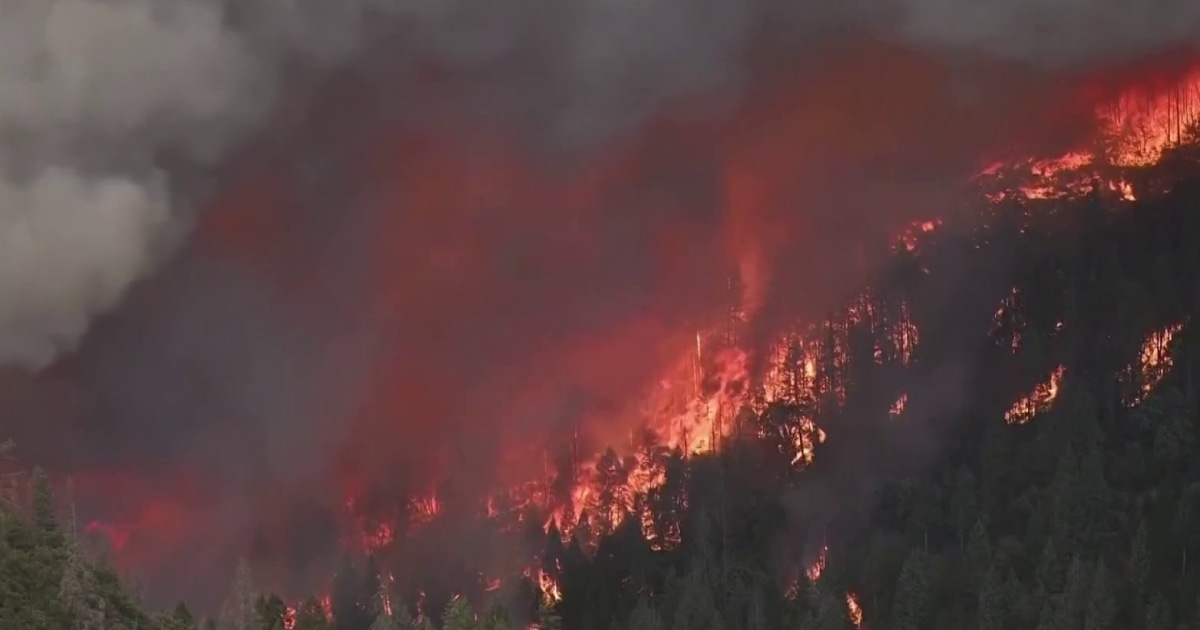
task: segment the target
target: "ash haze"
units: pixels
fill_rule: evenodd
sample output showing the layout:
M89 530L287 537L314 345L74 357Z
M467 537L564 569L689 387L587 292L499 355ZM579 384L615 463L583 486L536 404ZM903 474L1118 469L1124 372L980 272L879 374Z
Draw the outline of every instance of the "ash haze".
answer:
M278 562L302 546L312 558L312 530L293 510L340 505L347 487L384 498L451 473L472 489L503 473L519 479L531 465L524 448L581 427L585 439L601 446L625 435L636 396L700 325L722 313L730 270L738 268L762 338L795 317L817 314L870 277L880 245L901 225L952 202L955 185L992 151L1086 138L1087 128L1064 127L1062 114L1091 106L1079 94L1082 78L1196 41L1200 10L1185 1L1150 10L1108 1L980 3L968 0L896 0L884 3L572 0L549 7L524 1L267 0L226 4L195 0L14 0L0 5L0 364L29 371L55 367L34 379L10 377L3 433L13 433L29 456L121 495L105 517L141 530L127 562L139 570L211 583L214 577L183 550L202 535L213 542L209 560L266 538L264 560ZM155 525L160 506L209 519L193 528ZM109 484L112 470L155 481ZM167 597L198 585L156 581Z

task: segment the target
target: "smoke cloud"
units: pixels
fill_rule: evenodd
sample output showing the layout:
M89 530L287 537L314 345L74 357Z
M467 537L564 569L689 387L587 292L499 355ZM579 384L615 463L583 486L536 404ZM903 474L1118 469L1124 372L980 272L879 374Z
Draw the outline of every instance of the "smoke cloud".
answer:
M263 120L281 72L298 54L325 62L347 59L375 34L370 22L381 13L390 17L388 37L403 37L412 59L438 62L469 87L487 86L489 108L512 106L560 140L600 139L643 118L664 100L745 80L750 45L768 25L789 43L806 44L827 32L862 27L917 46L958 49L1054 67L1158 51L1165 46L1190 43L1200 23L1200 10L1185 1L1152 8L1097 1L1066 3L1035 0L986 6L962 0L909 0L869 6L853 2L833 11L808 3L653 2L617 3L581 0L545 10L518 0L487 2L368 1L329 3L277 0L244 7L189 0L66 0L50 3L22 0L5 5L0 70L0 205L5 271L0 287L0 362L38 368L78 342L93 317L114 307L128 288L161 261L195 201L181 189L182 172L166 165L183 160L192 169L211 165ZM531 62L525 78L503 71Z
M204 534L234 552L274 525L300 527L295 510L341 508L347 488L378 499L452 475L467 489L524 477L544 466L541 446L578 432L585 443L604 445L625 439L639 393L728 306L730 275L740 275L761 341L794 318L820 313L871 276L886 239L907 222L951 206L956 185L993 151L1079 141L1089 129L1063 123L1090 106L1087 78L1111 66L1191 44L1200 27L1200 8L1181 0L1151 9L1100 0L1033 0L985 5L967 0L863 2L584 0L535 5L525 0L279 0L224 4L198 0L16 0L0 6L0 364L31 370L58 364L35 379L14 379L0 396L22 402L13 430L29 457L80 475L130 467L162 481L122 494L155 496L115 520L162 522L163 513L206 514L203 531L179 516L143 535L141 567L180 567L183 540ZM14 390L39 389L69 394L70 407L35 404L47 397ZM160 487L186 477L187 495Z

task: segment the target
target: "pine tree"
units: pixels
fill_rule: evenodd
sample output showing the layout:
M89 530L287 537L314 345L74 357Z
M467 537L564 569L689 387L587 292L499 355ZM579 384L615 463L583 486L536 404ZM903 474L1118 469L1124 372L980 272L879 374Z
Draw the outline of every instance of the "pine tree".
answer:
M1150 557L1148 533L1145 520L1141 519L1135 534L1130 552L1129 567L1129 576L1139 598L1144 598L1147 592L1150 569Z
M1117 611L1114 590L1103 559L1097 562L1094 570L1088 596L1088 603L1084 617L1084 630L1111 630Z
M1146 609L1145 626L1145 630L1175 630L1174 617L1170 604L1162 594L1158 593L1152 597Z
M1003 575L997 567L993 566L986 573L979 595L978 610L978 630L1004 630L1007 606L1004 579Z
M717 611L715 604L715 594L704 577L704 573L698 567L694 567L679 584L680 593L671 620L671 626L673 630L709 630Z
M105 603L98 591L95 577L80 555L76 546L72 544L68 548L59 590L59 595L65 612L69 620L71 630L103 630L106 621Z
M392 599L386 584L382 579L376 594L372 601L371 613L374 617L368 630L401 630L400 623L392 613Z
M223 606L218 624L219 630L260 630L263 625L256 604L256 595L254 591L253 576L248 562L244 558L239 560L234 576L229 596Z
M255 605L257 616L261 623L264 630L282 630L288 610L288 605L278 596L273 594L269 596L259 596Z
M562 619L558 609L558 603L554 601L547 595L543 595L540 602L536 617L536 626L541 630L563 630Z
M650 604L647 598L643 595L638 601L630 615L627 625L627 630L664 630L664 625L662 620L657 611Z
M1062 592L1064 577L1064 569L1053 538L1049 538L1043 548L1037 571L1037 577L1039 585L1044 593L1050 594Z
M179 602L172 612L170 617L172 621L174 630L197 630L197 624L191 612L183 602Z
M442 630L477 630L478 626L475 616L467 599L461 595L452 598L443 614L442 623Z
M966 548L966 557L972 578L977 585L985 576L992 564L992 553L986 528L981 520L977 520L971 530Z
M55 513L53 494L48 476L41 468L34 468L32 475L32 506L35 532L41 545L46 548L55 549L61 548L64 544L64 538L58 523Z
M329 630L331 626L329 625L326 613L320 601L315 597L309 597L297 610L294 630Z
M905 561L898 580L893 603L891 630L923 630L930 612L931 580L928 557L920 550L914 550Z
M480 623L481 630L514 630L514 625L506 608L504 607L499 598L493 597Z
M814 624L816 630L845 630L850 627L850 622L844 601L831 592L827 585L818 584L816 588L816 595L817 599Z

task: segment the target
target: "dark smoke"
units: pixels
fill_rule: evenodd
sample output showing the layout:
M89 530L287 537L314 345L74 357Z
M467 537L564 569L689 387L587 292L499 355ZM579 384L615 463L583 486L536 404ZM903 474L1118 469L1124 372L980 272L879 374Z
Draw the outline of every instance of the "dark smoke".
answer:
M302 543L261 544L276 563L328 526L318 514L339 508L347 484L384 496L455 474L465 489L529 473L536 456L501 460L519 446L581 431L598 443L621 439L638 393L700 326L722 315L729 276L740 269L762 340L791 318L821 313L876 270L878 245L904 223L949 206L954 188L989 151L1079 140L1087 130L1062 123L1090 104L1075 89L1090 72L1190 43L1200 23L1200 9L1181 1L1153 9L1096 0L1069 7L1047 0L985 6L964 0L822 3L574 0L547 7L514 0L211 3L198 0L20 0L0 13L0 363L42 369L63 352L81 345L42 376L9 378L4 430L18 437L27 456L83 477L94 471L133 470L156 483L118 489L133 504L172 500L180 513L208 515L201 529L158 527L149 571L187 566L200 583L212 578L180 545L203 536L218 557L293 527ZM185 497L169 480L198 478ZM156 581L168 595L197 586Z

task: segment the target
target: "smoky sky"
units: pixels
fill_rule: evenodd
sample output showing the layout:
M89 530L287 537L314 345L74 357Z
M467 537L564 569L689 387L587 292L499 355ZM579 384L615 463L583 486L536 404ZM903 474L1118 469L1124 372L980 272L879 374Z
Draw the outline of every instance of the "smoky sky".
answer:
M347 488L384 493L454 474L469 488L524 477L541 466L536 446L576 432L599 444L622 439L636 411L636 396L733 301L750 310L761 342L791 319L820 313L872 276L889 236L905 224L952 206L959 183L993 152L1076 142L1087 134L1088 82L1103 71L1191 45L1200 25L1200 7L1181 1L1151 8L1099 0L984 3L967 0L894 0L882 3L572 0L549 7L524 0L406 0L214 2L195 0L19 0L0 9L0 361L15 371L5 382L6 422L28 456L79 476L134 470L147 480L135 489L121 483L123 518L160 523L146 565L171 566L196 514L216 548L233 550L299 504L339 505Z

